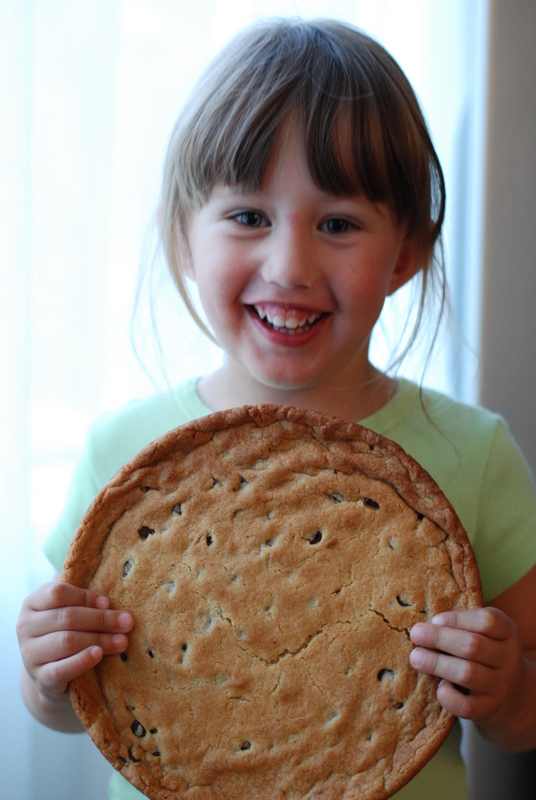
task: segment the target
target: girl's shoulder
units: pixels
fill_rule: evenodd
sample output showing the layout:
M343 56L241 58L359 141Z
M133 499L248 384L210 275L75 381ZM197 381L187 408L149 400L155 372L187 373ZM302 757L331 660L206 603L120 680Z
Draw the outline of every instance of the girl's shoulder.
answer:
M505 421L500 415L486 409L457 401L439 392L423 388L403 379L394 397L383 409L365 422L379 433L396 441L427 470L451 502L468 534L477 556L486 600L492 598L517 581L536 560L536 540L533 533L536 522L536 492L529 468Z
M175 388L144 398L131 401L122 408L105 413L92 424L88 433L85 455L98 477L98 483L102 485L125 463L144 447L169 431L193 419L210 413L209 409L203 404L195 390L197 378L193 378Z
M392 430L408 428L409 431L416 431L416 426L424 426L428 436L445 436L457 439L471 433L478 437L483 435L487 438L492 437L497 426L505 423L500 415L482 407L459 401L444 393L422 386L403 378L398 380L398 389L390 401L378 412L362 423L370 427L380 426L383 430L379 433L389 436L388 430Z
M400 379L397 391L391 400L375 414L363 421L364 425L397 442L433 475L438 471L441 475L457 473L466 468L481 474L491 456L518 449L504 420L500 415L482 407L461 402L441 392L423 387L405 379Z
M397 392L388 404L363 423L379 433L397 442L440 482L447 480L459 480L461 474L472 475L471 485L480 483L486 471L490 470L495 462L522 459L519 447L513 438L504 419L498 414L482 407L461 402L435 390L422 387L402 378Z
M208 412L199 399L195 390L195 378L168 392L162 392L147 398L132 401L118 410L107 412L95 421L88 431L86 445L72 477L62 513L44 545L45 554L59 573L70 542L87 508L99 491L125 463L150 442L172 429Z

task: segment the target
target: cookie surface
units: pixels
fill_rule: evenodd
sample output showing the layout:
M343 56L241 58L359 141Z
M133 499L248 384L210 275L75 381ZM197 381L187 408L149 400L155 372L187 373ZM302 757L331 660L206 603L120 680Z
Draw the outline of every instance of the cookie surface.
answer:
M104 755L128 780L153 800L187 797L197 800L313 800L382 800L397 791L431 758L451 730L454 720L436 701L436 679L417 673L409 664L411 626L444 610L481 605L480 583L472 549L453 509L428 474L396 444L360 426L287 407L257 406L220 412L180 427L149 445L116 474L91 505L69 550L61 579L108 594L113 607L128 609L136 620L125 655L105 657L100 665L70 684L75 711Z

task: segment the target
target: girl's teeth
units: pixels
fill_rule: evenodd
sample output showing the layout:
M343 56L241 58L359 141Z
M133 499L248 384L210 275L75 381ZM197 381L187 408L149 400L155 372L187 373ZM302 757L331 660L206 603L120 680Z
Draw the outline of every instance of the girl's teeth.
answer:
M269 320L274 327L285 328L293 330L306 324L307 320L299 321L298 319L291 317L287 319L279 315L277 315L270 319L270 315L267 315Z
M257 312L260 318L264 320L265 319L272 325L277 328L284 328L293 332L298 328L305 326L307 323L312 324L322 315L318 314L315 314L301 321L296 318L292 317L287 318L283 315L277 314L273 316L268 312L262 309L256 308Z

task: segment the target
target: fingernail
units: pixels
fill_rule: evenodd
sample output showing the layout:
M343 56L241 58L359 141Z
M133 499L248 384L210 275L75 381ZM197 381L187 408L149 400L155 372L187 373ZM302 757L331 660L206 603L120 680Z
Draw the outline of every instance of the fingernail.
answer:
M420 643L424 642L425 637L425 633L424 626L418 623L413 626L410 632L410 637L413 642Z
M417 668L423 665L424 661L425 655L423 651L419 649L414 649L410 654L410 661L413 666Z
M441 625L445 624L445 616L442 614L438 614L433 617L431 621L434 624Z
M116 649L124 649L128 645L128 641L127 637L123 634L113 634L113 644Z
M132 623L132 619L130 614L126 612L121 612L118 617L118 627L123 628L121 629L127 630L131 627Z

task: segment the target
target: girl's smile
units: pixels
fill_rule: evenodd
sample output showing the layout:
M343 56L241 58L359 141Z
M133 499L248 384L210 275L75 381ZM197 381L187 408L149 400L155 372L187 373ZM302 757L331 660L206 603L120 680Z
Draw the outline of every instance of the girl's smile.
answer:
M280 402L293 402L293 393L307 389L318 394L338 388L357 389L378 374L368 360L369 337L387 296L412 277L419 265L415 251L387 204L374 204L364 196L334 196L318 188L309 174L299 133L292 130L270 159L259 191L247 192L235 187L217 186L206 203L193 217L188 229L191 276L196 280L202 305L216 337L229 358L219 375L244 388L244 402L251 402L253 385L271 387ZM211 405L226 405L211 398Z
M275 344L285 347L301 347L308 343L321 332L323 322L328 319L329 313L309 309L290 307L284 304L264 303L259 303L252 305L245 305L245 311L250 314L253 323L262 334Z

